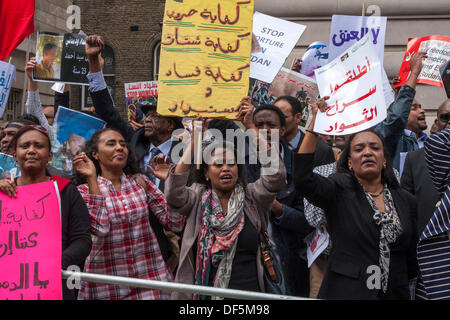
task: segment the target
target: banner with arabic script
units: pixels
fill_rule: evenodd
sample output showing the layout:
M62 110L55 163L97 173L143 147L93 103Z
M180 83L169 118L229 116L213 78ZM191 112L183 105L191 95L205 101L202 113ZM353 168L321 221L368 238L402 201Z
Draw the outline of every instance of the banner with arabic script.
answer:
M157 105L157 98L158 94L157 90L158 82L156 81L145 81L143 82L125 83L125 95L128 114L128 119L130 119L130 111L132 110L136 113L136 104L146 101L153 105ZM143 113L139 118L145 119L145 115ZM138 109L138 112L142 113L142 109L140 112Z
M16 77L16 69L14 65L6 63L7 62L0 61L0 118L2 117L5 110L13 80L15 81Z
M164 15L158 85L158 113L167 116L193 117L197 116L235 119L236 109L242 98L248 95L254 0L230 0L226 1L212 0L195 0L185 1L167 0Z
M89 66L85 50L85 36L71 33L59 34L47 32L42 32L38 34L38 39L36 47L36 66L33 72L33 80L43 82L62 82L69 84L90 85L87 77Z
M17 198L11 198L0 191L0 300L62 300L61 261L61 225L59 196L56 182L47 182L17 187Z
M363 38L334 60L320 69L315 70L316 79L321 97L328 96L326 113L318 112L314 129L316 132L329 135L345 135L355 133L369 128L384 120L387 114L383 90L382 73L382 67L375 48L372 42L372 34L366 34Z

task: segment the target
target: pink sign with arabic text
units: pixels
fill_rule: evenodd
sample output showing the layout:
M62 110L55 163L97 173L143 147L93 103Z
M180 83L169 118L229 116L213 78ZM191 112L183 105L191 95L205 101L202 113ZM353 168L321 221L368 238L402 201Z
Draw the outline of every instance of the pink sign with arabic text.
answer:
M18 187L17 198L11 198L0 191L0 300L62 300L61 261L61 222L59 192L55 182L50 181L31 185Z

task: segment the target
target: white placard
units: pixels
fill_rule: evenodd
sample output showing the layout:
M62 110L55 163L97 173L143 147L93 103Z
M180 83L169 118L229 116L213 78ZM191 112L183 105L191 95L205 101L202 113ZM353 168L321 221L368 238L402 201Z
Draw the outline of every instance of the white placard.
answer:
M13 79L15 82L16 76L16 69L14 65L1 61L0 62L0 119L3 115L8 99Z
M312 264L321 253L328 247L330 239L329 235L325 227L323 230L316 228L312 238L311 243L308 243L307 248L307 252L308 268L310 268Z
M329 63L364 37L367 33L372 35L372 42L376 48L377 53L381 63L383 66L386 25L387 18L378 16L358 16L334 15L332 17L329 48Z
M306 28L306 26L263 14L255 11L253 23L253 32L261 48L261 52L251 54L250 77L267 83L271 83L298 41L300 37Z
M356 43L366 35L370 33L372 37L372 42L376 48L377 53L382 66L383 68L385 38L387 18L378 16L360 16L332 15L329 49L329 56L328 61L330 62L340 55L349 48ZM395 99L394 94L385 71L384 70L382 76L386 105L389 106Z
M326 112L318 112L315 124L314 130L319 133L331 135L345 135L355 133L369 128L384 120L387 114L384 96L381 65L375 47L372 42L372 35L369 33L340 56L322 68L314 70L321 97L331 96L327 103L328 107Z

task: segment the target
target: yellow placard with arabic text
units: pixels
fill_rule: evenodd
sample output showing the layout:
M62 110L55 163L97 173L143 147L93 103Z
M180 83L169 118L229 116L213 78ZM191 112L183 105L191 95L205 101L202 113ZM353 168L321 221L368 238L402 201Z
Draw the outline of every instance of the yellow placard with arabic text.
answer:
M237 106L242 98L248 95L253 16L254 0L166 0L161 49L158 84L158 113L167 116L196 117L196 116L235 119Z

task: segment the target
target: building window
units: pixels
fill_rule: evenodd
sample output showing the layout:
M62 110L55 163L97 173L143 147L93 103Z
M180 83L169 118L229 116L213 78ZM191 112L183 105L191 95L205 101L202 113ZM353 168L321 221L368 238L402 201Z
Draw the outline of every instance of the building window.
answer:
M110 93L112 98L114 99L115 70L115 64L114 51L110 46L106 45L102 53L103 58L105 63L104 64L103 73L104 77L108 90ZM88 91L88 86L82 86L82 95L85 99L82 99L82 110L87 110L94 105Z
M158 76L160 59L161 46L161 42L158 42L155 46L153 52L153 80L156 81L158 80Z
M5 107L4 116L3 114L2 120L5 121L10 121L16 118L20 115L21 109L21 98L22 92L21 90L13 89L13 87L10 91L8 101Z

